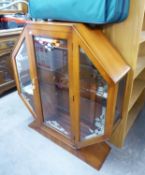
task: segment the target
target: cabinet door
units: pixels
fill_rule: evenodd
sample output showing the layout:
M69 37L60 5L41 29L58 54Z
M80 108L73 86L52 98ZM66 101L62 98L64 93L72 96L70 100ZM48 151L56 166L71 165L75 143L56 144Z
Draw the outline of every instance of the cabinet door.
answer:
M79 67L80 79L80 129L80 139L82 140L86 140L90 138L97 137L104 135L105 125L106 108L107 102L108 85L101 75L92 63L82 48L81 47L79 51L80 61Z
M62 38L56 37L56 33L54 36L49 34L49 35L43 34L45 35L34 34L33 36L33 30L32 32L33 38L33 42L35 53L37 71L39 86L40 95L43 114L43 122L45 126L54 130L62 135L66 138L70 139L72 134L71 130L70 97L70 93L69 89L70 85L69 78L70 74L69 73L69 51L68 46L69 48L69 42L66 36L61 33ZM41 33L43 33L42 30Z
M24 39L21 44L18 52L15 57L15 62L16 66L19 85L19 89L18 87L19 93L24 101L27 105L32 113L34 113L34 94L32 82L32 77L30 73L30 64L28 56L28 51L26 46L26 42L25 39Z
M105 141L108 137L109 139L111 124L112 126L112 118L114 111L114 100L112 97L112 91L113 92L115 97L115 90L114 93L112 90L105 79L102 75L97 67L100 64L96 64L96 59L93 58L95 58L91 52L85 44L76 38L76 41L74 41L75 46L74 47L74 53L75 57L74 62L74 70L78 71L74 71L74 75L75 79L74 84L75 100L76 118L76 143L78 148L84 147L88 145L95 144L95 143ZM111 97L112 99L112 104L110 104L111 100Z

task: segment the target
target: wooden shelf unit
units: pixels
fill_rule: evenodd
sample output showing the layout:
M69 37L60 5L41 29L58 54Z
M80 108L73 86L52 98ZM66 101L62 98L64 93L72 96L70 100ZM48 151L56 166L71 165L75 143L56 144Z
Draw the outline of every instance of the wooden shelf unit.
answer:
M141 43L145 42L145 31L142 31L141 34L140 39L140 43Z
M145 69L145 56L141 56L137 58L139 59L138 60L137 65L134 76L134 79L136 79L139 74Z
M141 79L136 79L133 84L133 88L131 98L129 104L128 110L130 111L136 102L137 100L138 99L145 88L145 81L139 80Z
M132 126L139 113L144 105L145 101L145 80L145 44L145 0L140 1L132 0L131 3L130 9L130 13L128 19L123 22L118 24L108 25L108 26L104 28L104 32L114 46L115 46L126 61L131 67L132 68L132 72L130 74L130 78L129 78L127 83L128 88L126 90L126 101L125 101L123 110L122 115L122 119L120 123L116 129L112 134L110 141L114 144L119 147L122 147L124 144L124 142L128 132Z

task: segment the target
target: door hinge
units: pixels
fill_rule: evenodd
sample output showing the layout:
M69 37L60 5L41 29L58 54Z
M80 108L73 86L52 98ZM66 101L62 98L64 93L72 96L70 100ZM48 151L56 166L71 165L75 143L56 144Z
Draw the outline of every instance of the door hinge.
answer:
M72 44L72 50L73 52L73 48L74 46L72 42Z
M74 95L73 97L73 103L75 100Z

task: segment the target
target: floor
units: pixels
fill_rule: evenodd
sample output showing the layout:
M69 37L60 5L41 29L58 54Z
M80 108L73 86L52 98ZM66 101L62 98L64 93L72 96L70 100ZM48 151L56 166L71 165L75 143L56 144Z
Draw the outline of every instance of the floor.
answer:
M32 119L31 115L21 101L16 92L13 92L5 96L1 97L0 102L0 175L113 175L145 175L145 109L141 113L137 120L135 125L130 132L126 141L126 143L123 149L112 148L111 154L108 157L100 171L98 171L91 167L63 149L30 128L28 126L29 123L31 123Z

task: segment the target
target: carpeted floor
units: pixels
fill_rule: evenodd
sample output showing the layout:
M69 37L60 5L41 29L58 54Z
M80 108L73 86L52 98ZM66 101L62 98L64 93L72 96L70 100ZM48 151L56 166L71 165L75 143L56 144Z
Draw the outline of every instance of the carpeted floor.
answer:
M16 92L14 92L0 98L0 104L0 175L144 175L145 173L145 109L141 113L136 122L135 126L131 130L126 141L124 148L122 149L113 148L111 152L100 171L97 171L91 167L63 149L41 135L27 126L31 123L32 119L31 115L21 101Z

